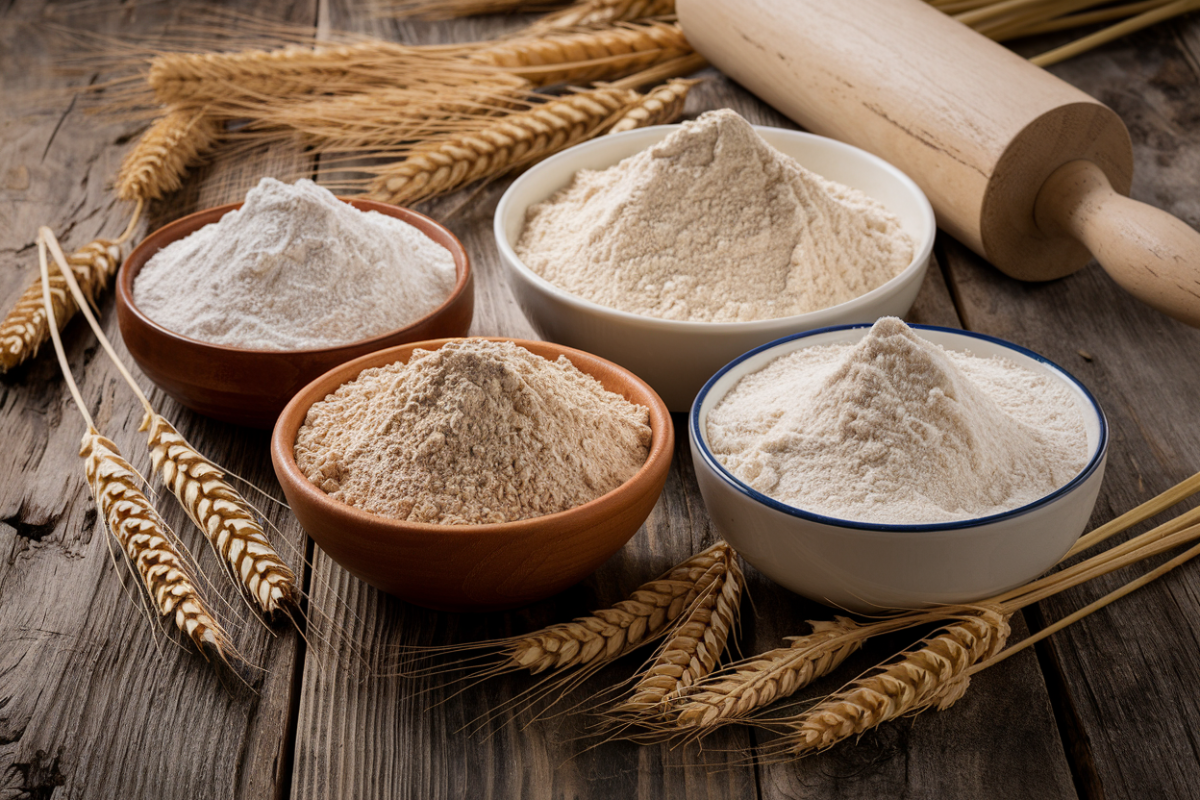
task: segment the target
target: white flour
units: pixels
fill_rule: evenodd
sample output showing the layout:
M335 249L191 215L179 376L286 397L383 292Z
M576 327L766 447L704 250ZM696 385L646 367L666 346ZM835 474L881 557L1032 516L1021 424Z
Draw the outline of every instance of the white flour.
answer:
M861 192L822 178L770 147L743 118L728 109L708 112L654 146L603 171L581 170L567 187L528 211L525 228L514 250L526 265L549 281L584 299L631 313L674 320L737 322L790 316L840 304L882 285L910 264L914 246L896 218Z
M778 358L763 369L743 378L708 416L707 433L714 455L736 476L755 489L786 504L836 518L878 523L911 524L975 518L1023 506L1065 484L1083 468L1088 456L1084 420L1068 389L1056 380L1004 360L948 351L923 339L897 318L882 318L860 343L806 348Z
M446 301L457 280L452 254L408 223L376 212L360 212L307 179L290 185L265 177L247 196L244 207L164 248L148 261L134 282L134 302L153 321L187 337L228 346L266 350L323 348L363 340L415 322Z

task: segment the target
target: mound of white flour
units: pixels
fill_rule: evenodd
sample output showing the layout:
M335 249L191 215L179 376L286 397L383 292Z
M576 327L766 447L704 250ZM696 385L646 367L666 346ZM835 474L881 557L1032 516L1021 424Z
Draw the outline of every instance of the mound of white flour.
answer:
M840 304L880 286L905 269L913 258L913 243L892 214L863 193L820 177L772 148L736 113L728 109L708 112L654 146L603 171L581 170L570 184L543 203L531 207L515 252L531 269L574 295L614 309L665 319L716 322L752 321L800 314Z
M377 212L361 212L307 179L291 185L266 177L248 193L243 207L163 248L146 263L134 282L134 302L144 314L162 326L190 338L223 345L264 350L325 348L359 341L410 324L434 310L448 298L457 280L452 253L411 225Z

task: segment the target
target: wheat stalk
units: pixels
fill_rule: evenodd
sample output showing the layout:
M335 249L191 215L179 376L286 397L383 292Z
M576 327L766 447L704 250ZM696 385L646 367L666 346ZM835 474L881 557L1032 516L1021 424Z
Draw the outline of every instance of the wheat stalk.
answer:
M230 650L228 636L207 607L195 586L189 571L166 533L166 526L139 487L140 477L120 454L112 441L102 436L90 424L82 440L80 456L84 458L87 478L101 517L136 569L159 614L173 619L177 627L199 647L208 644L224 657Z
M641 99L613 124L607 133L612 134L644 127L676 122L682 117L686 100L691 88L702 81L698 80L673 79L649 91Z
M792 694L835 669L850 655L858 650L866 639L883 632L883 625L861 625L843 615L831 621L809 621L812 632L805 636L791 637L789 646L775 649L730 665L722 673L695 687L681 698L674 712L678 727L707 727L747 716L753 711Z
M380 0L379 5L386 6L390 16L430 20L440 20L487 14L492 14L542 11L563 6L565 0Z
M295 605L298 595L296 576L275 551L245 500L224 478L224 473L189 444L164 417L149 411L141 429L147 430L153 468L171 490L194 523L202 530L218 554L264 613L268 615Z
M49 320L50 335L60 368L78 410L87 425L79 456L85 459L85 474L101 519L134 565L159 615L173 617L176 626L198 646L211 645L223 658L235 653L226 634L197 591L186 564L176 551L164 523L140 489L140 476L121 456L114 443L99 434L80 394L69 367L54 315L46 242L42 228L37 239L44 308Z
M691 608L702 592L701 581L718 565L723 568L735 555L726 543L721 542L686 560L659 578L641 585L625 600L568 623L557 624L506 643L502 652L508 666L526 670L533 674L603 664L665 634L673 623Z
M662 62L690 54L693 50L678 25L659 23L647 23L565 33L559 32L504 41L482 47L466 57L469 62L504 70L541 86L562 83L580 83L618 78Z
M36 354L40 348L50 337L46 306L43 300L43 279L37 276L23 293L0 324L0 372L11 370ZM118 242L98 238L71 254L66 261L87 302L94 304L122 261ZM51 265L46 282L53 314L60 331L79 309L69 291L66 280L57 266Z
M903 653L898 660L881 668L880 672L860 679L798 716L784 721L789 729L779 743L794 755L803 755L824 750L845 739L864 732L888 720L934 707L942 711L959 699L966 690L969 680L966 673L971 666L992 656L1002 648L1009 635L1008 615L995 608L981 608L976 614L951 623L920 643L920 647Z
M696 585L700 595L680 624L674 628L642 676L634 686L630 697L612 710L612 716L641 719L662 714L666 709L666 704L684 690L712 672L725 650L730 632L736 627L745 581L735 551L726 547L721 558Z
M369 198L400 205L408 204L452 191L479 179L491 177L532 162L587 139L605 130L612 120L636 103L640 95L628 89L598 88L552 99L529 110L482 120L478 128L439 137L411 149L404 160L370 170L376 174L366 194Z
M202 109L173 109L153 123L122 162L115 184L115 193L122 200L155 200L179 189L189 169L198 164L219 140L224 133L224 124Z
M105 352L142 404L145 414L140 430L148 431L148 442L153 466L192 520L203 532L219 556L243 588L267 615L295 604L298 594L295 575L272 547L246 501L224 478L222 471L191 446L166 419L156 413L146 396L115 352L91 310L85 307L81 311ZM39 239L61 266L64 257L52 231L44 226L39 232ZM67 285L73 297L80 297L82 288L68 276Z
M623 21L631 21L645 18L669 16L675 14L675 0L584 0L559 11L545 15L530 26L529 31L540 32L563 28L610 24Z

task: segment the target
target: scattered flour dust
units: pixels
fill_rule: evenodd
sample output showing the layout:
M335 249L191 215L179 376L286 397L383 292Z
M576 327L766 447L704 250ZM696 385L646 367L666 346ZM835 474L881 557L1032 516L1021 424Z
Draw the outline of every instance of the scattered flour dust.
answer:
M297 465L315 485L337 500L389 518L440 524L469 524L513 521L566 510L602 496L633 476L647 459L651 437L648 409L609 391L563 356L552 362L510 342L465 340L448 343L436 351L414 350L411 361L368 370L311 407L294 443Z
M531 270L578 297L619 310L663 319L710 322L740 322L796 315L840 304L880 286L903 271L913 259L914 245L896 217L863 193L820 177L771 147L736 112L727 109L708 112L650 148L603 171L580 170L568 186L530 209L515 252Z
M311 181L301 180L292 185L267 177L248 193L243 207L163 248L146 263L134 282L134 301L142 312L160 325L188 337L221 345L262 350L287 350L331 347L367 339L413 323L445 302L457 282L453 255L410 224L377 212L361 212Z
M760 492L789 505L836 518L876 523L918 524L980 517L1019 507L1040 498L1068 482L1085 466L1088 454L1083 415L1062 382L999 358L984 358L947 350L923 339L897 318L882 318L859 343L804 348L777 359L758 372L745 376L708 415L707 433L714 455L737 477Z

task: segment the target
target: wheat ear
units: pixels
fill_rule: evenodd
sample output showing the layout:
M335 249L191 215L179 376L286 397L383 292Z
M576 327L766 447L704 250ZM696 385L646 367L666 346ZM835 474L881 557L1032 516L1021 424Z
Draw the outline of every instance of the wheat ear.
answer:
M44 304L50 321L50 334L64 379L87 428L81 443L80 456L85 459L85 470L89 487L105 525L134 565L155 607L161 616L172 616L178 628L199 647L209 643L224 658L233 651L228 637L197 591L188 569L166 533L166 526L140 489L140 476L121 456L114 443L99 434L86 408L70 370L55 322L53 304L49 289L49 267L47 257L47 243L39 230L38 245Z
M219 140L224 133L224 124L202 109L173 109L153 123L122 162L115 184L115 193L122 200L156 200L180 188L189 169L197 165Z
M722 552L722 557L697 585L701 594L678 626L674 628L642 676L634 686L630 697L612 710L614 716L637 720L661 715L667 708L667 703L681 692L712 672L725 650L730 633L736 627L745 581L736 554L730 547Z
M507 40L485 46L467 56L469 62L502 69L541 86L567 82L576 84L622 77L662 62L690 54L693 50L678 25L659 23L647 23Z
M610 24L623 21L631 21L645 18L667 16L675 14L675 0L584 0L559 11L545 15L533 23L528 30L532 32L540 32L563 28Z
M142 390L115 352L91 310L85 307L83 313L102 347L139 400L145 412L141 430L147 431L153 468L171 490L194 523L199 527L228 568L266 615L295 604L298 594L296 577L271 546L248 504L224 478L223 472L191 446L166 419L157 414ZM39 232L39 238L61 265L63 256L52 231L44 227ZM68 278L68 288L76 298L82 289Z
M1010 633L1008 615L996 609L986 608L950 624L920 643L921 647L903 653L898 660L881 668L880 672L860 679L799 716L786 720L789 731L779 742L794 755L804 755L826 749L845 739L862 733L886 721L930 708L946 709L962 696L969 682L967 672L971 666L989 658L1002 648Z
M79 309L69 291L63 274L56 265L51 267L44 285L42 277L37 277L23 293L0 325L0 371L10 370L36 355L41 345L50 339L47 311L43 299L43 285L47 287L54 318L60 331ZM70 271L75 278L88 302L94 303L116 271L121 261L120 248L116 242L104 239L97 239L73 253L66 260Z
M628 89L598 88L553 99L531 109L481 121L479 128L437 138L411 149L403 160L377 169L366 195L372 199L403 205L447 193L480 179L494 176L537 160L603 132L613 120L638 101L640 95Z
M676 122L682 117L687 97L692 87L702 81L696 80L673 79L647 93L631 108L613 124L607 133L612 134L644 127Z
M665 634L673 623L691 608L703 591L702 580L717 566L724 568L735 555L727 543L720 542L683 562L659 578L641 585L626 599L609 608L596 611L590 615L517 638L505 647L503 653L508 664L535 674L551 670L555 671L607 662Z
M679 700L675 714L678 727L707 727L745 717L780 698L787 697L835 669L850 655L860 649L865 640L882 632L878 625L860 625L848 617L838 616L832 621L819 620L808 622L813 631L805 636L791 637L789 646L775 649L730 665L723 672L696 686Z

